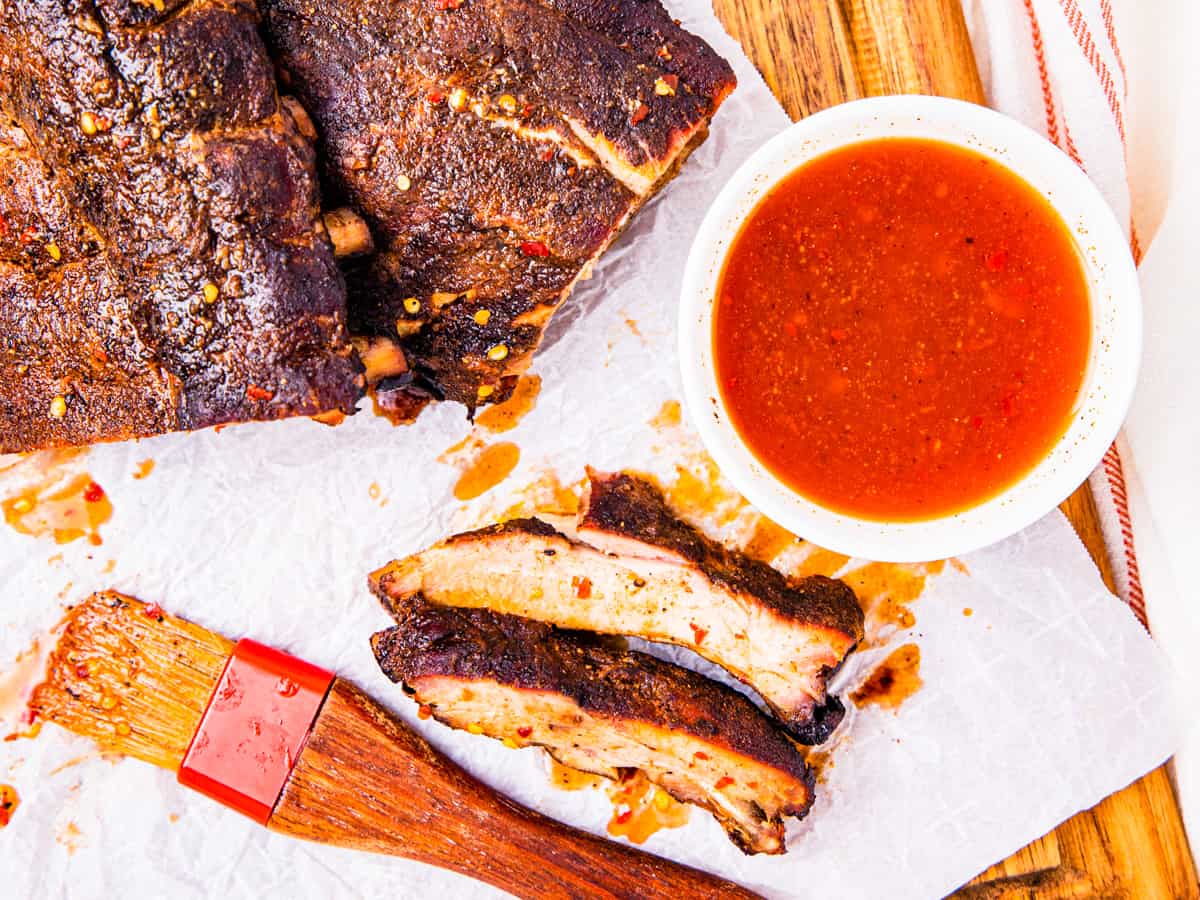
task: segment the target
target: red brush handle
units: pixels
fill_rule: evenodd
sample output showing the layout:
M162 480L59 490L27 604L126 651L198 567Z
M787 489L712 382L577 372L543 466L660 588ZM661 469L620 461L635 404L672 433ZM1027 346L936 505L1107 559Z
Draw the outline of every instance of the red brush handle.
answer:
M178 781L265 825L302 749L333 680L332 673L254 641L242 639L234 647L178 771Z

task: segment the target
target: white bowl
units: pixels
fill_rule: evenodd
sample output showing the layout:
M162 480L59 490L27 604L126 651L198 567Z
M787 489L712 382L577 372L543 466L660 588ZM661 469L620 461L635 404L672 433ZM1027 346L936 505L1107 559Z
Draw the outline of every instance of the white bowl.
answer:
M780 525L824 547L861 558L901 562L951 557L997 542L1032 524L1069 496L1093 471L1120 429L1134 391L1141 352L1142 316L1138 279L1126 239L1107 203L1081 169L1054 145L1016 121L984 107L937 97L898 96L855 101L823 111L789 127L757 151L735 174L708 211L691 250L683 281L680 314L680 354L685 400L704 443L721 470L753 505ZM714 296L726 255L746 218L775 185L807 161L843 146L886 137L928 138L961 146L995 159L1039 190L1067 224L1080 250L1090 288L1092 333L1090 362L1068 429L1049 454L1017 483L988 501L955 514L927 520L891 523L856 518L822 507L788 487L754 456L730 421L717 383L712 340Z

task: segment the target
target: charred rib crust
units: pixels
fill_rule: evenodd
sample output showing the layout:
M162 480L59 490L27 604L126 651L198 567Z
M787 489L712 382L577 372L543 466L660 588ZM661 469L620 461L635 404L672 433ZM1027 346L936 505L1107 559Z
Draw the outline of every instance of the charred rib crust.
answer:
M319 221L313 151L280 105L270 60L256 31L256 12L249 2L141 4L117 0L0 3L0 168L15 181L5 185L4 230L27 238L16 247L0 244L0 453L124 438L230 422L352 409L360 394L359 365L345 334L345 292ZM219 289L211 302L204 299L209 284Z
M589 489L579 526L581 537L588 531L608 532L632 538L679 555L693 563L713 581L738 592L754 596L785 617L841 632L857 643L863 636L864 614L852 590L844 582L822 576L811 576L795 583L766 563L725 547L676 517L669 507L661 491L647 480L625 473L607 474L589 470Z
M573 0L477 0L443 10L426 0L364 0L350 5L306 0L262 0L266 36L282 69L320 127L326 188L336 204L351 204L371 226L379 254L353 266L348 274L352 325L372 334L398 338L413 374L410 386L393 387L387 402L397 412L414 416L433 398L456 400L469 407L504 400L539 346L545 327L574 285L707 133L708 120L735 83L732 72L701 40L685 33L654 0L605 4ZM673 93L664 94L657 84L663 78L679 78Z

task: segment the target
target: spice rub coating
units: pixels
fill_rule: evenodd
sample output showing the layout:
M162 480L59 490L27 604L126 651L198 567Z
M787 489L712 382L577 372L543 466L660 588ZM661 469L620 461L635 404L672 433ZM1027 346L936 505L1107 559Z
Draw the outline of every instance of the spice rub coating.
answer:
M442 608L415 595L396 607L398 626L372 636L372 647L385 674L402 684L441 722L505 740L510 746L540 745L563 764L613 778L623 769L637 768L676 798L701 805L715 815L737 845L747 853L783 853L783 818L805 816L813 800L813 777L799 752L773 724L743 696L694 672L644 654L602 646L585 635L563 633L547 625L486 610Z
M674 517L657 488L631 476L607 476L591 472L592 486L575 540L539 519L517 519L451 537L428 549L385 566L370 576L371 588L393 614L408 596L420 592L431 602L449 606L488 608L568 628L673 643L697 652L755 689L797 739L811 744L824 741L841 720L842 705L827 694L826 683L863 635L863 614L851 589L842 582L817 576L794 584L769 566L723 547Z
M144 4L106 0L37 3L24 0L0 5L0 398L0 453L120 439L224 423L352 410L361 392L360 367L346 336L344 285L319 219L314 153L276 92L272 64L256 31L257 11L248 2Z
M391 408L413 417L429 402L447 398L474 407L506 399L530 361L553 314L645 200L667 181L706 133L709 119L735 83L731 70L707 45L680 29L654 0L607 5L561 0L475 0L434 4L421 0L318 3L314 0L263 0L265 33L285 78L307 106L320 130L325 186L334 202L355 208L372 228L378 254L348 266L353 330L400 340L409 371L379 387Z

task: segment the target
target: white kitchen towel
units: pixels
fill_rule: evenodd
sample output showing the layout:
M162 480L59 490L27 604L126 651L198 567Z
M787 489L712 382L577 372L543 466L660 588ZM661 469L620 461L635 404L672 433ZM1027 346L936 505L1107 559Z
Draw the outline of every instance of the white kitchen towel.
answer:
M1200 78L1190 54L1200 38L1200 12L1194 0L963 0L991 104L1039 130L1071 156L1099 186L1127 228L1135 258L1140 261L1147 326L1144 371L1127 427L1091 478L1120 595L1163 646L1180 674L1179 719L1186 729L1174 766L1186 823L1194 845L1200 844L1200 718L1193 713L1200 705L1200 615L1183 588L1189 564L1200 558L1200 533L1193 523L1200 496L1195 460L1200 447L1200 354L1200 312L1190 268L1200 228L1200 182L1191 164L1200 156L1200 131L1193 115L1200 106Z

